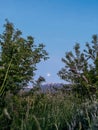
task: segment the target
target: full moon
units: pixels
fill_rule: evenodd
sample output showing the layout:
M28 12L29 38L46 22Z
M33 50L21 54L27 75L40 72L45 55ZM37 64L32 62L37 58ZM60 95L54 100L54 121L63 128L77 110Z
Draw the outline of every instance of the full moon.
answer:
M50 77L52 75L49 73L47 73L47 77Z

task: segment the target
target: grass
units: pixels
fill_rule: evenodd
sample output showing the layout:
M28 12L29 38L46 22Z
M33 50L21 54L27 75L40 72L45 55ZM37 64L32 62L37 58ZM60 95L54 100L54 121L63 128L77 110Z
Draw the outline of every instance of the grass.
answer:
M10 92L6 94L6 99L5 97L6 104L6 108L5 108L7 112L10 117L10 120L7 115L8 114L6 114L0 110L0 120L1 124L0 126L0 130L46 130L97 130L98 128L98 101L96 100L95 100L92 102L88 100L86 102L82 102L82 103L70 93L71 94L66 94L59 91L56 93L52 93L48 91L47 93L41 93L35 92L25 96L16 95L11 95Z

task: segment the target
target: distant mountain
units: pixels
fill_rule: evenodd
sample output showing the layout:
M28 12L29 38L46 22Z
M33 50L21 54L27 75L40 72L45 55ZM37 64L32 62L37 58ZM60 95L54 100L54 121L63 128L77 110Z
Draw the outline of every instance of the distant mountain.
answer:
M40 85L42 92L51 91L53 92L54 91L57 89L61 89L62 88L69 91L70 89L71 91L71 85L70 84L56 83L44 83L46 84L41 84L41 87ZM33 88L29 87L26 87L28 88L25 88L21 91L24 92L28 92Z
M62 88L63 90L68 91L72 90L72 88L71 84L57 83L45 83L47 84L42 84L41 87L42 91L45 92L48 90L54 92L56 90L58 90Z
M45 83L47 84L43 84L42 83L41 88L43 91L46 90L52 90L54 88L62 88L64 84L62 83Z

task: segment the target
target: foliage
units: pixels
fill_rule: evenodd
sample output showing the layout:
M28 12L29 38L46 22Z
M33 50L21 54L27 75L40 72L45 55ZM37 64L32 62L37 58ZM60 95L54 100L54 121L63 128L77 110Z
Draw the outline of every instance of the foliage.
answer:
M5 111L0 116L0 120L1 124L0 126L0 130L9 130L7 129L16 130L36 130L34 129L39 130L97 130L98 120L98 101L96 100L95 100L92 102L91 103L88 99L86 102L80 104L72 94L67 95L59 91L56 93L50 93L50 91L47 91L47 93L39 93L37 92L31 93L27 96L19 95L13 95L9 92L6 96L6 104Z
M58 74L61 78L62 79L71 83L73 87L73 90L77 93L75 93L77 97L83 98L84 99L88 98L91 99L92 97L92 95L94 95L97 89L98 80L97 82L98 76L98 37L97 35L93 35L92 39L93 39L91 44L87 43L86 44L86 50L85 48L82 52L80 46L80 45L78 42L74 47L74 52L71 51L66 53L64 58L62 58L62 62L66 65L58 72Z
M15 31L14 26L14 25L7 20L4 26L5 30L4 31L0 36L0 120L1 124L0 129L8 130L11 127L11 129L15 127L13 127L10 126L10 124L15 125L14 123L18 123L17 128L18 129L20 129L21 119L22 115L22 111L24 114L26 111L26 106L24 109L24 106L26 102L22 100L23 101L19 101L19 99L17 96L17 95L21 89L25 88L28 84L30 82L34 82L35 71L37 70L37 65L43 58L43 60L47 60L48 56L48 54L44 48L45 47L43 44L35 45L34 40L35 39L31 36L26 37L28 38L24 38L22 37L22 33L20 30L16 29ZM19 110L20 111L15 111L15 109ZM11 123L12 121L13 119L13 123Z
M43 130L50 130L54 129L54 130L66 128L68 127L68 123L70 123L73 115L74 115L75 111L73 103L73 98L67 96L59 92L55 94L49 92L45 93L41 93L35 92L27 96L18 96L12 95L9 93L7 93L6 98L6 105L7 103L6 109L9 114L11 118L10 120L7 115L4 113L1 115L0 120L2 125L0 127L1 130L9 129L22 130ZM6 121L7 120L9 121Z
M35 82L34 79L35 72L37 68L36 66L42 59L46 60L48 55L44 48L44 44L39 44L38 46L34 44L34 37L29 36L25 39L21 37L22 34L20 30L15 30L13 24L8 21L7 20L5 26L5 30L1 36L0 34L0 52L1 50L0 57L0 130L98 130L98 101L97 96L91 96L97 94L98 76L98 36L94 34L92 44L91 46L88 42L86 45L86 49L81 53L80 45L77 43L74 48L74 52L67 52L65 56L66 57L61 59L65 63L65 67L61 69L58 74L61 78L71 83L70 85L64 85L63 89L59 89L54 86L49 90L43 92L40 86L42 82L46 82L45 81L44 77L40 76ZM19 91L20 89L25 87L30 81L34 81L34 82L34 87L28 92L24 92L23 90Z
M34 44L34 38L31 36L26 37L28 38L24 38L22 37L22 33L21 31L17 29L17 30L14 29L14 25L7 20L5 25L4 26L5 30L4 31L0 36L0 52L1 50L0 57L0 95L2 95L2 93L7 91L9 90L13 93L17 93L20 89L26 86L30 81L34 81L33 80L35 73L37 63L39 63L42 59L46 60L48 58L47 55L48 55L46 51L44 49L45 46L43 44L39 44L38 46Z

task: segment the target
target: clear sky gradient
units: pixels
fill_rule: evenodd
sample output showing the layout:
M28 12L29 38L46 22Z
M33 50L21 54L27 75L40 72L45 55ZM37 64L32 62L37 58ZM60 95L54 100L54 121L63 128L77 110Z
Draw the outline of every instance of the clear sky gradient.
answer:
M80 43L82 48L84 48L84 45L86 41L90 42L93 34L98 34L98 0L0 0L0 33L2 33L3 29L3 25L5 22L6 17L10 22L14 23L15 27L20 29L23 33L23 36L32 35L35 39L35 43L43 43L46 45L46 49L49 53L50 60L49 58L49 60L45 62L41 62L38 66L37 77L40 75L45 77L46 78L46 82L64 82L57 76L57 72L65 65L61 62L61 58L65 56L65 52L72 50L75 43L78 42Z

